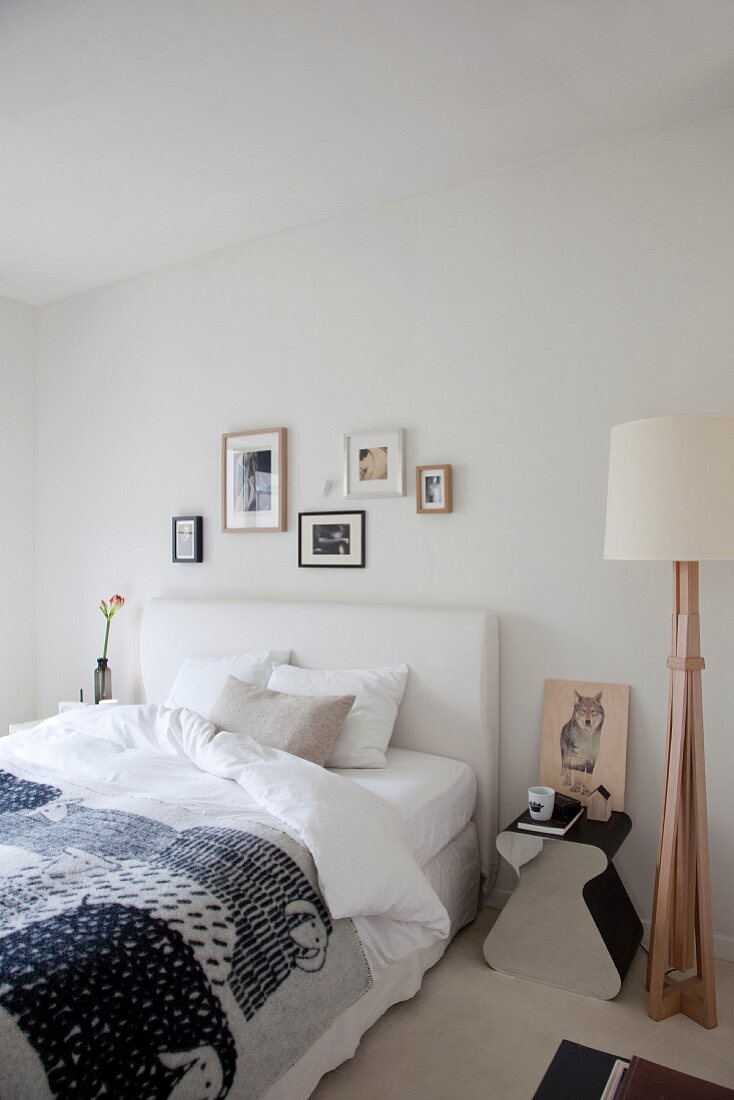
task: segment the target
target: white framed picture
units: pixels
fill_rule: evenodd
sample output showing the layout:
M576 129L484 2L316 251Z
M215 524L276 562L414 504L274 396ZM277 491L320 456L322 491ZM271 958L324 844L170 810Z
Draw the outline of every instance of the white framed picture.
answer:
M344 496L350 499L405 496L405 429L399 428L346 433L344 437Z
M287 523L287 503L286 499L287 479L286 428L261 429L224 433L222 440L222 531L227 533L250 531L285 531Z

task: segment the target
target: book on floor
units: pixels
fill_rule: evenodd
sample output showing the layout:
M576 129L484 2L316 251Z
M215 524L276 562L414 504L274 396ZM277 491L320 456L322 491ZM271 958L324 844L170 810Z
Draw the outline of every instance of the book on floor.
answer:
M524 812L517 821L517 829L525 831L561 836L567 833L583 814L583 807L569 820L565 821L555 816L546 821L536 821L530 815L529 810Z
M618 1095L621 1082L629 1066L629 1060L618 1058L615 1062L604 1090L601 1095L600 1100L614 1100Z
M637 1056L633 1056L629 1067L615 1096L619 1100L648 1100L660 1096L666 1100L733 1100L734 1091L725 1086L719 1085L646 1060Z
M626 1060L609 1053L592 1048L563 1039L532 1100L599 1100L603 1097L611 1099L619 1083L620 1075L627 1067Z

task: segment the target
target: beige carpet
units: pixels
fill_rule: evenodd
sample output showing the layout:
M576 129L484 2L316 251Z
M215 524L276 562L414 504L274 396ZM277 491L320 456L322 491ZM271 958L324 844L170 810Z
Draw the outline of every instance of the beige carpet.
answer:
M720 964L717 969L719 1028L708 1032L681 1015L659 1024L647 1018L644 985L645 957L640 950L617 999L603 1002L498 974L485 965L481 947L497 911L483 910L475 924L461 932L438 965L426 974L422 990L413 1000L394 1006L363 1038L355 1057L324 1078L313 1095L314 1100L475 1100L530 1100L562 1037L625 1056L635 1054L734 1088L734 965Z

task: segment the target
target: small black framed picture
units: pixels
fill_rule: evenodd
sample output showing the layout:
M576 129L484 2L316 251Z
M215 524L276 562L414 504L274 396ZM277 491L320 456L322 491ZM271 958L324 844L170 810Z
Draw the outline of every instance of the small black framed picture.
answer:
M299 513L298 567L365 568L365 511L330 512Z
M203 516L178 516L172 518L172 563L201 563L203 559Z

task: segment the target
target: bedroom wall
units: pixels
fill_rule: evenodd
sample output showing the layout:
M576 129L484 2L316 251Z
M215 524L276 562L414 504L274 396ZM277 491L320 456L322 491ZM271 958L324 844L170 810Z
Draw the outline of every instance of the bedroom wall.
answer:
M0 735L7 733L8 723L34 718L35 713L35 688L34 533L35 359L35 308L0 297L0 616Z
M502 616L501 815L506 822L523 806L528 784L537 780L543 678L560 677L631 683L627 805L636 825L618 861L642 916L650 912L663 761L670 584L666 565L604 562L602 555L609 429L615 422L657 414L734 410L734 205L734 111L601 143L283 232L49 305L40 311L38 370L38 675L41 712L90 684L102 638L98 599L119 590L130 602L113 625L110 655L116 694L125 701L141 697L136 642L141 608L151 595L238 595L490 606ZM408 430L409 498L368 501L368 566L363 572L296 569L297 510L344 507L339 486L343 430L400 425ZM734 609L734 566L707 563L702 572L708 768L717 950L731 956L734 943L734 851L729 790L734 767L731 622ZM234 428L287 425L290 455L289 530L285 535L219 534L219 434ZM455 465L454 515L416 516L412 484L413 465L436 461ZM205 515L205 563L194 568L170 564L169 517L190 512ZM325 477L336 483L329 497L320 496Z

